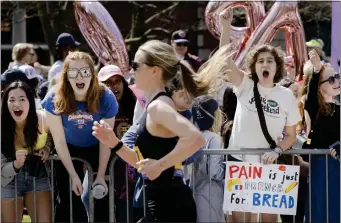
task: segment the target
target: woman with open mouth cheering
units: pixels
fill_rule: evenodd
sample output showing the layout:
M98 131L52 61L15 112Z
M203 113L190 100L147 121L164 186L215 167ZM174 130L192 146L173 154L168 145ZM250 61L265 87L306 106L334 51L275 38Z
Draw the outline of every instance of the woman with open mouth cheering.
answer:
M86 53L76 51L69 54L64 62L64 67L60 77L60 83L55 86L47 95L41 104L45 108L48 123L51 127L51 131L57 153L64 166L58 165L55 166L56 178L58 190L61 202L57 205L55 222L69 222L70 211L69 194L69 174L72 179L72 190L74 191L72 203L73 207L73 221L78 222L87 222L87 215L83 204L79 196L83 193L83 188L81 180L84 178L83 163L78 161L72 161L70 157L79 157L89 162L97 176L93 185L100 184L108 191L105 181L105 174L110 156L110 151L107 146L99 142L92 134L92 122L104 119L110 126L114 126L115 119L118 109L117 102L113 93L106 87L99 82L94 70L94 63L90 55ZM100 199L96 202L100 203Z
M14 81L5 90L2 102L1 121L1 187L1 222L21 222L24 203L33 222L52 222L51 197L51 186L47 171L44 163L48 159L52 145L52 138L49 132L44 111L36 111L34 95L29 86L20 81Z
M228 55L224 61L217 61L216 66L225 65L225 72L219 75L212 73L203 73L201 78L221 82L222 79L232 83L234 92L237 98L237 106L231 135L229 143L228 149L234 150L244 148L250 149L271 148L272 152L266 152L263 156L259 155L232 155L236 161L253 162L262 162L266 164L270 164L274 163L283 151L290 149L292 145L296 142L296 125L301 119L296 100L292 92L288 89L277 84L282 79L284 72L284 63L283 52L276 48L270 45L261 45L254 48L247 56L247 73L239 69L232 59L234 53L229 52L230 45L225 45L215 53ZM255 221L251 219L251 213L233 212L233 219L237 222L243 221L248 222ZM268 214L261 214L261 220L267 222L276 222L276 215ZM282 134L283 128L285 131L285 137L283 138ZM258 218L255 214L253 217ZM267 131L263 131L266 127Z

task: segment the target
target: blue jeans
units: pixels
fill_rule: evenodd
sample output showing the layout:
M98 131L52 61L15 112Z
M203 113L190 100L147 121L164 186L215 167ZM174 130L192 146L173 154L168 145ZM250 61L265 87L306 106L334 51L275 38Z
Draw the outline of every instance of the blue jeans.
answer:
M34 170L35 174L33 174L31 169L26 162L18 174L14 177L12 181L4 187L1 187L1 199L11 199L15 198L16 193L15 188L15 183L17 183L17 198L23 198L26 193L32 192L35 190L36 192L45 191L51 191L51 187L50 180L48 176L45 164L39 163L37 169ZM34 187L34 179L35 180L35 189Z
M89 202L88 185L88 171L86 171L83 182L83 194L81 195L81 199L83 203L87 213L88 215L89 209Z

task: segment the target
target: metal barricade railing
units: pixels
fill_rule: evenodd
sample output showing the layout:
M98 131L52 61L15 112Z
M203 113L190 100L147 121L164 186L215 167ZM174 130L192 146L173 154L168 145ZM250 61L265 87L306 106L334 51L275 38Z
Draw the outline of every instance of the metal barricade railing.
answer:
M115 183L114 174L114 165L116 162L116 161L118 158L116 155L111 161L109 165L109 202L109 222L116 222L115 219L115 200L114 195L115 197L114 181Z
M55 214L55 190L54 185L55 187L54 180L54 161L61 161L57 155L52 155L49 157L50 167L49 165L50 170L48 174L50 178L51 186L51 200L52 222L54 222ZM36 182L37 178L35 175L33 178L33 214L31 222L37 222L37 203L36 186ZM15 201L15 216L16 222L19 222L18 215L24 210L18 210L18 185L17 176L14 177ZM70 159L79 161L83 163L86 167L89 175L88 179L89 181L89 185L92 185L93 179L93 170L89 162L85 160L80 158L73 157ZM90 187L88 187L89 199L89 212L88 214L89 222L94 222L94 205L93 198ZM70 208L70 222L73 222L72 196L72 180L69 175L69 188L70 192L69 196Z
M328 215L329 209L328 205L329 201L328 194L329 196L328 181L328 157L330 153L328 149L292 149L283 153L284 155L309 155L309 161L311 161L311 158L314 155L325 155L326 157L326 205L326 214L327 222L329 222L329 217ZM210 158L211 155L242 155L243 159L245 155L259 155L261 161L261 156L266 152L272 151L268 149L244 149L238 150L216 149L206 149L202 151L202 155L206 155ZM312 200L311 188L311 184L309 181L309 222L313 221L312 220L312 210L311 206ZM210 178L209 191L209 207L211 207L211 180ZM309 164L309 172L308 179L310 179L311 173L311 162ZM293 216L293 222L295 222L295 216ZM261 215L259 215L260 220L261 222ZM244 223L245 221L245 213L244 215ZM192 187L195 188L195 185ZM294 156L292 157L294 160ZM210 175L211 177L211 172Z
M244 158L245 155L257 155L260 157L266 152L272 151L268 149L246 149L238 150L216 149L206 149L202 151L202 155L208 156L208 160L210 160L212 155L220 155L224 156L231 155L240 155ZM118 158L116 156L109 165L109 172L110 176L109 185L109 208L110 212L109 214L110 218L110 222L116 222L115 215L115 206L114 183L115 179L114 172L114 164ZM326 164L326 173L328 172L328 157L330 153L328 149L292 149L283 153L285 155L305 155L309 156L309 160L311 160L311 157L315 155L325 155L327 159ZM191 186L193 191L193 195L195 198L195 169L192 167ZM309 182L309 194L307 199L309 199L309 222L311 222L311 204L312 198L311 189L311 185ZM328 209L329 211L328 202L328 196L329 192L328 189L328 174L326 174L326 194L327 194L326 198L327 208L326 206L327 216L327 223L328 221ZM212 190L211 177L209 177L209 207L213 207L211 205ZM127 220L129 223L130 218L128 203L129 195L128 193L126 197L127 201ZM311 175L311 162L309 162L309 171L308 180ZM145 204L145 192L143 189L143 203ZM211 167L209 170L209 176L212 176ZM128 182L127 170L126 172L126 184ZM144 204L144 215L146 212L146 208ZM293 222L295 222L295 216L293 216ZM294 156L292 156L293 162L294 164ZM261 215L259 215L260 221L261 219ZM246 220L244 214L244 221ZM128 188L128 185L125 187Z
M328 197L330 193L328 189L329 184L328 177L328 163L329 149L293 149L282 153L289 155L307 155L311 161L313 155L323 155L327 157L325 169L326 171L326 207L327 215L326 213L327 222L329 221L329 217L328 213L329 209L329 202ZM244 157L246 155L256 155L261 156L266 152L272 151L268 149L246 149L238 150L216 149L206 149L201 152L201 156L206 155L209 162L211 161L211 155L218 155L224 156L231 155L240 155ZM109 170L109 194L108 192L109 200L109 222L116 222L115 215L115 174L114 176L115 169L114 165L119 158L114 156L108 166ZM52 222L54 222L55 211L54 208L55 204L54 187L54 179L53 175L54 165L54 161L60 161L57 155L50 156L51 181L52 189L51 193L52 201L51 205L52 207ZM128 171L126 167L125 173L126 193L125 199L126 199L126 215L127 222L131 222L130 207L129 197L134 196L129 193ZM90 222L94 222L94 199L91 190L91 186L88 187L89 207L88 218ZM86 166L88 173L88 185L92 185L94 173L90 163L85 160L78 158L72 158L72 160L76 160L82 162ZM69 184L70 190L69 199L70 205L70 222L73 222L72 195L72 183L70 175L69 177ZM36 179L34 178L33 186L34 190L34 214L32 222L36 222L37 218L36 201ZM209 167L209 189L208 193L209 199L209 207L212 207L211 199L212 197L212 179L211 181L212 171ZM309 183L309 191L308 195L309 205L309 222L311 222L312 216L312 209L311 204L312 200L311 187L311 183ZM192 168L192 175L190 180L194 198L196 194L195 175L195 168ZM15 177L15 195L16 217L18 223L18 217L17 184L17 180ZM145 199L144 182L143 183L143 204L145 203ZM309 162L309 171L308 180L311 175L311 162ZM143 209L146 215L146 206L144 205ZM293 222L295 222L295 216L293 216ZM244 221L246 220L244 214ZM211 219L211 216L208 217ZM225 160L227 160L225 156ZM210 211L209 215L211 215Z
M94 200L93 196L91 192L91 186L93 182L93 178L94 174L93 169L89 162L83 159L75 157L71 157L72 160L80 161L81 162L85 165L88 172L88 185L89 206L89 210L88 214L89 222L94 222ZM70 194L69 192L70 212L70 222L73 222L73 217L72 198L72 192L73 194L72 187L72 180L70 175L69 177L69 188ZM52 193L52 214L53 218L52 219L54 223L54 215L55 217L54 208L54 183L53 179L55 178L51 177ZM51 155L49 159L51 163L51 172L52 174L54 169L53 166L55 160L61 161L57 155Z

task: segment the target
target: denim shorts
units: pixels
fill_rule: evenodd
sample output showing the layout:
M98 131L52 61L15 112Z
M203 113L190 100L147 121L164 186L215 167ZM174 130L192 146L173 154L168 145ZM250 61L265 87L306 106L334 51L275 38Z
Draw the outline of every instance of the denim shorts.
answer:
M50 179L47 172L45 165L42 164L38 174L34 175L37 177L32 176L32 175L28 169L27 165L25 164L21 169L19 173L15 176L11 182L4 187L1 187L1 198L4 199L12 199L16 197L16 196L19 198L23 198L26 193L33 192L35 188L36 193L37 192L46 191L51 191L51 188ZM15 191L15 183L17 183L17 194ZM34 178L35 180L35 186L34 183Z

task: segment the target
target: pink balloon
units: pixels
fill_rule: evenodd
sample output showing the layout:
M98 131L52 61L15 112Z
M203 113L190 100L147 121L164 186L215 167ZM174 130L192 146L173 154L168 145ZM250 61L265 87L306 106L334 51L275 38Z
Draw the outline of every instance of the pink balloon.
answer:
M221 35L219 20L219 14L224 10L228 8L232 9L235 8L244 8L246 12L247 26L245 27L236 27L231 25L231 37L230 37L232 45L234 46L235 50L242 50L247 41L255 29L265 16L265 11L264 6L262 1L249 1L251 2L243 1L236 1L222 2L210 1L207 6L205 12L205 21L207 26L209 30L215 38L219 39Z
M99 1L79 1L74 3L74 9L76 21L79 27L79 28L87 42L94 52L99 58L101 62L105 65L113 64L118 66L125 73L129 72L128 68L129 66L129 62L125 42L119 29L114 21L108 12Z
M270 43L273 39L276 33L280 29L284 29L286 34L285 38L286 42L286 52L287 56L293 56L296 67L296 75L302 72L304 62L307 60L307 56L305 42L305 37L304 30L300 16L298 11L297 2L289 2L279 1L274 3L274 4L267 14L263 21L258 26L247 41L245 46L237 57L235 61L237 66L241 68L244 66L247 53L249 52L252 47L257 46L263 44Z
M146 103L146 101L144 97L144 92L136 88L136 85L131 85L128 87L132 90L136 97L143 109L145 107Z

